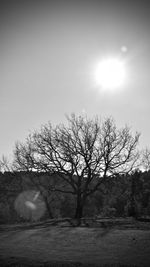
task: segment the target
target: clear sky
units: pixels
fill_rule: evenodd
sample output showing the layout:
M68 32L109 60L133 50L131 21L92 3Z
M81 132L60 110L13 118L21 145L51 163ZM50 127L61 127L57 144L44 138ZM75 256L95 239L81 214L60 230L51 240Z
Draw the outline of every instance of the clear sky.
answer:
M65 114L75 113L80 114L84 112L90 117L95 115L104 116L113 116L118 126L127 124L141 133L140 143L141 147L150 146L150 127L149 123L150 109L150 6L149 1L93 1L47 1L6 1L2 4L0 13L0 121L1 125L0 138L0 156L3 154L7 156L12 153L16 140L23 141L31 131L38 128L49 120L53 123L65 122ZM101 59L109 56L122 57L126 64L126 79L123 85L115 91L101 90L101 86L95 85L94 74L95 67ZM127 46L127 53L121 53L121 46Z

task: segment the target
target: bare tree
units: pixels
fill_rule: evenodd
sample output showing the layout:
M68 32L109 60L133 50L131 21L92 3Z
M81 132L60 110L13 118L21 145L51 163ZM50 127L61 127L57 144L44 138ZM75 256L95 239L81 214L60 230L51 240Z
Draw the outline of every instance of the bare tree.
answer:
M112 118L108 118L103 121L99 121L98 118L89 119L85 116L81 116L77 117L74 113L69 117L67 117L68 125L61 124L54 127L49 123L41 127L41 130L30 135L24 144L17 142L14 153L14 165L17 170L32 170L49 172L50 174L57 173L62 180L62 185L58 187L54 187L54 190L75 195L76 201L76 205L75 218L80 219L83 214L83 209L87 198L97 190L98 190L102 183L106 178L110 178L117 174L121 174L129 172L134 168L136 161L138 157L137 146L139 138L139 133L137 133L133 136L128 126L118 130Z

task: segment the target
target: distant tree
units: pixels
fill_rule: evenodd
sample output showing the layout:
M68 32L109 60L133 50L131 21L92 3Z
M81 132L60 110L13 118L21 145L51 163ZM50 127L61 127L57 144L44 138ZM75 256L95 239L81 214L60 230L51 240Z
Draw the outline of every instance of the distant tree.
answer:
M150 149L146 148L142 151L142 161L141 159L142 168L144 168L144 171L149 171L150 169Z
M123 174L131 171L135 165L138 157L137 146L139 138L139 132L132 136L130 128L126 126L120 129L117 128L113 119L111 118L107 118L103 121L98 120L98 118L90 119L83 115L77 117L74 113L70 116L67 116L68 125L61 124L54 127L49 123L41 127L41 131L36 131L28 136L25 143L16 143L14 154L14 166L16 170L35 171L39 172L43 171L51 173L57 173L62 180L62 184L53 188L53 190L74 195L76 202L75 218L76 218L80 224L80 219L83 215L83 211L87 198L99 189L105 179L113 177L117 174Z
M12 171L11 163L10 162L7 157L3 155L1 159L0 160L0 171L3 172L8 172Z

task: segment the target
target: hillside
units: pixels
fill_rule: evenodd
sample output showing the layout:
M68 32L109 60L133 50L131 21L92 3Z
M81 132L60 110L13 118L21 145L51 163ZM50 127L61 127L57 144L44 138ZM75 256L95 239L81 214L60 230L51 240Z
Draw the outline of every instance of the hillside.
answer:
M92 225L89 227L70 227L67 220L61 221L52 226L55 221L50 221L44 224L34 225L29 225L10 227L1 227L0 244L0 251L1 267L5 262L5 266L51 266L55 267L62 266L71 267L76 266L105 266L116 267L135 266L148 267L150 262L150 227L149 223L138 223L130 219L126 220L121 219L117 221L113 221L111 225L112 219L108 225L105 218L105 227L92 227Z

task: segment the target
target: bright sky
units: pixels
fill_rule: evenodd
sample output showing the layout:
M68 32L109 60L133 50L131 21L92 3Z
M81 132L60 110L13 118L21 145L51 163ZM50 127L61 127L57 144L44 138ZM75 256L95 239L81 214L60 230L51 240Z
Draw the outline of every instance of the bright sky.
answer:
M1 125L0 138L0 156L3 154L7 156L12 153L16 140L23 141L31 131L38 128L49 120L53 123L65 122L65 114L75 113L80 114L84 112L90 117L95 115L104 116L113 116L118 126L123 126L127 124L141 133L140 143L142 148L150 145L150 128L149 124L150 106L150 6L147 1L92 1L72 1L65 2L61 1L44 1L13 1L5 1L1 9L0 20L0 118ZM95 83L94 72L96 66L103 57L120 57L125 61L126 71L126 81L116 90L104 90ZM122 46L128 47L126 52L121 52Z

